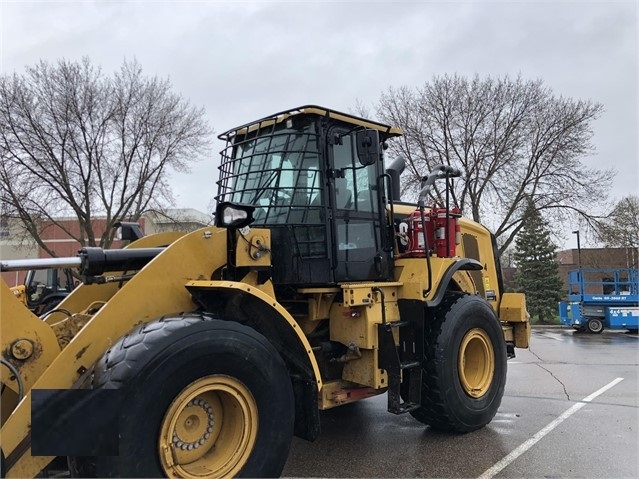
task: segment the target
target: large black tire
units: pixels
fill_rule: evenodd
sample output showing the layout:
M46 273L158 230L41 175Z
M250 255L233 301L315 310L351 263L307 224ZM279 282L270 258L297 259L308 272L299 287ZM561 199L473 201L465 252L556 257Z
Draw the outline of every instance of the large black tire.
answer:
M119 456L101 456L94 459L96 477L222 477L279 477L286 462L292 438L295 409L291 382L284 362L266 338L249 327L200 315L187 315L176 317L169 317L141 326L117 342L96 365L93 388L124 389L119 422Z
M586 324L587 331L594 334L600 334L602 333L604 329L604 325L603 321L599 318L589 318Z
M439 430L465 433L482 428L491 421L500 406L506 381L507 361L506 347L499 321L490 305L480 296L463 295L446 298L436 311L432 318L427 318L424 335L424 358L422 378L421 406L410 413L421 422Z

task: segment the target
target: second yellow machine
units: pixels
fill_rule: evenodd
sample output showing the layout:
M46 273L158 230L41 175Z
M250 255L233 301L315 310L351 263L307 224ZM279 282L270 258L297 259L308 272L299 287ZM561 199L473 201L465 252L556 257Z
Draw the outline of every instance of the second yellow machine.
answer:
M409 413L418 421L444 431L469 432L487 425L495 415L503 396L508 358L514 356L516 347L527 347L530 334L524 296L504 292L494 238L483 226L465 219L453 205L428 205L428 192L437 183L443 190L458 171L442 164L427 175L416 205L399 201L400 160L384 165L384 142L402 133L396 128L317 106L304 106L237 127L219 136L228 143L222 153L215 225L188 234L168 233L140 238L121 250L84 249L68 263L77 266L84 280L57 308L39 319L19 302L4 283L0 284L2 347L2 477L33 477L50 467L68 467L73 477L260 477L281 475L293 435L313 441L320 433L320 411L386 392L389 413ZM2 263L2 271L18 267L9 261Z

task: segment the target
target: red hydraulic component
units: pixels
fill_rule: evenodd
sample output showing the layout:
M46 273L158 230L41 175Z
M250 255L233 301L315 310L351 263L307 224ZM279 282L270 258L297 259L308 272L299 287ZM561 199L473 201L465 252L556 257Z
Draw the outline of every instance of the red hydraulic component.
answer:
M332 397L334 401L338 404L344 404L357 401L366 398L374 396L379 394L379 390L369 387L363 387L359 388L345 388L337 390L332 393Z
M456 245L460 243L460 228L458 220L461 216L460 209L455 207L448 210L441 208L434 207L429 210L424 210L424 221L422 224L422 216L419 209L415 210L407 217L408 227L408 239L407 252L401 256L416 257L422 257L426 256L424 239L423 224L425 224L426 230L426 237L430 251L440 257L452 257L456 256Z

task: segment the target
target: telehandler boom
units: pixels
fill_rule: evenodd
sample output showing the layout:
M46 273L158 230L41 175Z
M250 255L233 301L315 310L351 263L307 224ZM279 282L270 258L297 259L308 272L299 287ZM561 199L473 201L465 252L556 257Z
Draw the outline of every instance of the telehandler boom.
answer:
M221 155L215 225L188 234L166 233L138 238L122 250L83 249L74 259L84 282L47 314L37 318L0 282L2 369L2 477L33 477L62 463L74 477L264 477L281 475L293 435L313 441L320 433L320 411L386 393L389 413L407 413L432 428L463 433L481 428L490 422L501 403L506 379L506 363L518 347L527 347L530 334L524 296L503 291L494 237L482 226L463 217L453 205L428 205L428 194L435 181L447 182L460 172L443 164L427 175L417 205L399 200L401 159L385 165L383 154L386 141L403 133L396 128L317 106L303 106L248 123L219 135L227 144ZM0 263L3 270L19 267L8 261Z

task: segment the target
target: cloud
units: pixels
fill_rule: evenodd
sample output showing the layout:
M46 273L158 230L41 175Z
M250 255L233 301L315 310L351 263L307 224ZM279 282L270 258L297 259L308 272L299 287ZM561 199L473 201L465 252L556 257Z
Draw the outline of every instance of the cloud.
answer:
M534 1L524 2L483 1L475 2L362 2L289 2L139 1L131 2L3 2L0 7L2 34L0 65L3 72L18 70L41 59L54 61L60 58L78 59L86 54L107 73L118 69L124 58L137 58L147 74L170 78L176 90L196 105L205 106L211 125L218 133L257 118L303 104L315 103L349 112L358 99L369 106L376 102L381 92L390 86L419 86L436 74L452 73L500 76L521 74L526 79L540 78L559 95L604 103L605 115L593 125L598 155L585 161L593 166L614 164L620 172L612 195L638 194L639 170L637 159L637 4L633 1L601 2ZM178 206L205 210L216 190L218 155L195 164L191 175L176 174L172 180Z

